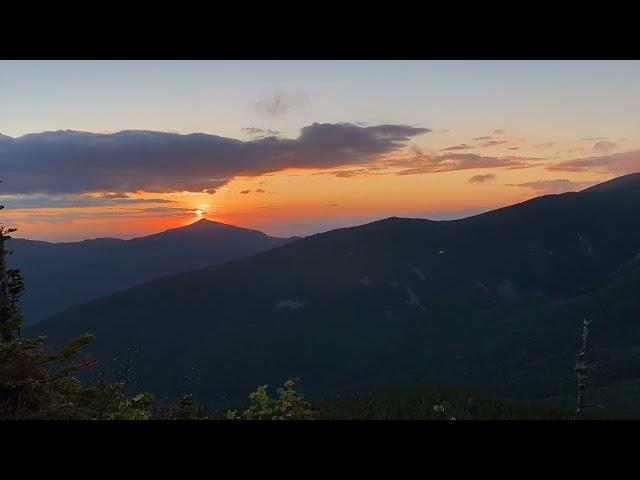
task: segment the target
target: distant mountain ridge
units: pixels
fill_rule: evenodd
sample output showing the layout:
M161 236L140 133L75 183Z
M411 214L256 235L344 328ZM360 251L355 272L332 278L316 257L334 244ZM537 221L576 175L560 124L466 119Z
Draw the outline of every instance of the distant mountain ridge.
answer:
M125 240L113 238L100 238L75 242L53 243L15 238L7 244L14 253L9 256L9 263L21 268L28 287L21 301L27 324L36 322L74 305L143 283L158 277L218 264L285 244L293 239L270 237L261 232L212 221L203 219L191 224L147 236Z
M443 221L390 218L358 227L340 229L307 237L276 249L220 265L162 278L74 308L37 326L33 333L49 335L53 342L88 331L98 336L92 351L103 360L124 356L129 346L142 349L136 370L144 385L157 393L170 392L184 375L191 379L191 390L205 400L243 399L245 392L262 383L278 383L287 375L302 377L311 395L327 395L369 390L404 382L425 381L530 398L557 397L574 393L573 366L582 316L593 315L592 341L598 357L611 359L611 369L599 375L600 387L640 379L640 333L637 327L640 297L629 293L640 281L636 264L640 249L640 174L634 174L579 192L545 196L461 220Z

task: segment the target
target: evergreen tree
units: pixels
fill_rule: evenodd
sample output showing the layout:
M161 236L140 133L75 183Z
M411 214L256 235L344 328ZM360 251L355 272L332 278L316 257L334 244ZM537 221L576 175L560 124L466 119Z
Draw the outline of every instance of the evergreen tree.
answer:
M7 270L6 257L9 253L6 249L5 244L12 237L9 235L17 229L13 228L6 228L4 224L0 223L0 327L1 333L0 337L4 343L12 339L17 329L19 332L20 320L19 311L17 307L17 301L24 288L20 271L16 269ZM0 210L4 209L4 205L0 205Z
M94 366L97 362L90 354L78 359L80 351L95 338L90 333L71 340L61 349L54 352L43 346L44 337L24 339L21 334L22 315L17 301L25 288L20 269L8 269L6 259L7 255L6 242L11 239L10 234L17 230L0 224L0 419L140 419L151 418L153 399L150 394L141 394L131 397L125 396L126 378L119 377L115 382L101 382L94 386L85 386L74 376L77 372Z

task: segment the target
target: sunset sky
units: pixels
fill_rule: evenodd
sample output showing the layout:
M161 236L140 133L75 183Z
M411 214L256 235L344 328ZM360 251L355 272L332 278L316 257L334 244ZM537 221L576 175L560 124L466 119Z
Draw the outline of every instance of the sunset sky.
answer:
M5 205L0 221L19 227L19 237L58 241L103 237L131 238L190 223L202 217L260 230L275 236L305 235L393 216L445 219L459 218L544 194L578 190L622 174L640 171L640 62L594 61L29 61L0 61L0 202Z

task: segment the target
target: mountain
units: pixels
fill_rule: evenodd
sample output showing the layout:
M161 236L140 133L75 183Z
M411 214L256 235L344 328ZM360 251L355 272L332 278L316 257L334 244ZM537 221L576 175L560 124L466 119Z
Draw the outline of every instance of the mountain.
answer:
M157 393L171 392L188 377L190 390L210 402L241 398L259 383L280 383L285 376L303 377L310 396L371 390L404 382L427 381L518 397L545 398L570 394L574 387L574 364L582 315L592 316L594 355L612 360L613 370L600 373L601 386L640 378L640 366L634 345L640 345L640 329L636 328L640 299L632 293L640 284L637 262L640 252L640 173L575 193L545 196L461 220L445 221L393 218L307 237L275 249L213 267L165 277L71 309L37 326L33 333L48 335L55 344L74 334L93 332L97 337L92 351L106 362L125 356L129 347L141 351L134 369L143 386Z
M15 253L9 256L9 264L21 268L27 287L21 302L27 324L35 322L58 313L69 307L143 283L154 278L217 264L249 255L287 243L290 239L270 237L261 232L202 219L194 223L148 236L126 240L103 238L78 242L53 243L20 239L12 239L7 246Z

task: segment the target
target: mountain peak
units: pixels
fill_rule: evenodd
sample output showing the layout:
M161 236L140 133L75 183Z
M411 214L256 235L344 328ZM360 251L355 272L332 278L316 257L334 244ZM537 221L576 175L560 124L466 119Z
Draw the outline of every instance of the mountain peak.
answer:
M213 221L203 217L196 221L188 225L189 226L201 225L214 224L221 224L223 223Z
M248 230L241 227L211 220L204 217L183 227L178 227L178 229L193 229L214 228L225 229L223 228L232 229L237 229Z
M166 230L157 234L151 235L151 237L159 235L163 236L168 235L180 235L184 234L195 235L206 235L211 234L215 235L223 233L243 233L257 235L267 237L264 233L259 231L216 221L204 218L200 218L200 219L184 226L174 228Z

